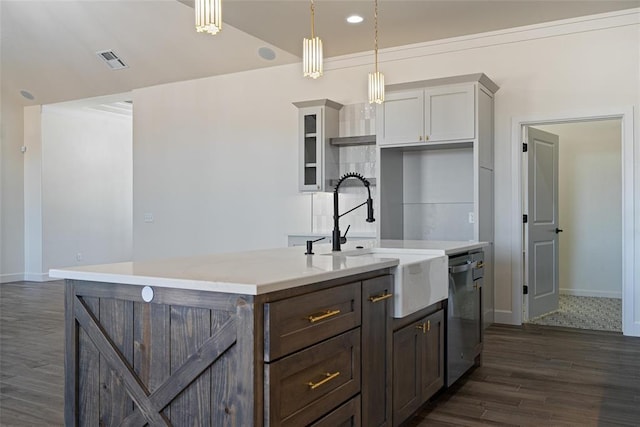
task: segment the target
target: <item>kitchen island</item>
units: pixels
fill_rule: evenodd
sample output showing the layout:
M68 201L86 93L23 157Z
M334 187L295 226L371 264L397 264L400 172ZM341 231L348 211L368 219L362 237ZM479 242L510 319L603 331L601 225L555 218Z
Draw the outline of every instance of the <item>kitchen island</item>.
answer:
M66 278L65 420L67 425L234 425L238 426L287 425L391 425L392 296L394 288L390 273L399 260L365 256L331 255L329 245L318 245L314 256L304 255L302 248L293 248L81 267L50 271L52 277Z

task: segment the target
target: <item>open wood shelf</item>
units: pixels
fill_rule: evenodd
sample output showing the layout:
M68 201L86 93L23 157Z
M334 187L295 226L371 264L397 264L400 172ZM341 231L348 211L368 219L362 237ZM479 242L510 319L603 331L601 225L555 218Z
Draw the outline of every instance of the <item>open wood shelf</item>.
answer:
M336 146L344 146L367 145L372 145L376 143L376 135L366 135L362 136L340 137L330 138L330 144Z

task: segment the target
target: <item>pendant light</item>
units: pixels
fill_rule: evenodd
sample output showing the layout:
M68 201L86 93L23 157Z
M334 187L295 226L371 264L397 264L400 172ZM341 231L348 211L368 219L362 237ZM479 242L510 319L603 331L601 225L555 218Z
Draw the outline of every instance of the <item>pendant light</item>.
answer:
M315 13L314 0L311 0L311 39L305 38L303 40L303 76L308 77L315 79L323 75L323 59L322 42L320 38L315 35Z
M374 44L375 66L375 72L368 75L368 85L369 103L373 103L382 104L384 101L384 93L385 89L384 80L384 75L378 71L378 1L374 0L374 19L375 31Z
M221 0L195 0L195 14L196 28L197 32L205 32L214 35L220 31L222 27L222 21Z

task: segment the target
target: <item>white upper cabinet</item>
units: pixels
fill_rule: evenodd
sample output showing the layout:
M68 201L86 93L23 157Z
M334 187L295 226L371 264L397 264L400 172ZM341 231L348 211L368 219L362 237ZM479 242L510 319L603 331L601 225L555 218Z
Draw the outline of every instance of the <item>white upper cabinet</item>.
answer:
M384 103L377 107L377 140L379 145L402 144L422 141L424 133L424 90L415 90L404 92L388 93Z
M339 111L343 105L327 99L293 103L299 108L299 189L304 192L308 191L313 192L330 190L330 181L338 179L339 167L339 148L330 145L330 139L338 136L339 118Z
M474 83L448 85L403 91L389 91L386 96L386 101L377 109L377 120L378 126L377 133L379 146L418 145L438 142L469 141L475 139L476 119L475 99L476 87Z
M424 139L428 142L433 142L463 140L472 140L475 136L475 84L465 84L425 89L424 105L425 127Z

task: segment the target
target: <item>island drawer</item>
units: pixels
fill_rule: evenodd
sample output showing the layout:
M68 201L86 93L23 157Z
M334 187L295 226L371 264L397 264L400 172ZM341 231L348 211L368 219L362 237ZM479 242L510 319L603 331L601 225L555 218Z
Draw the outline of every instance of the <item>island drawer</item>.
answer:
M361 282L348 284L265 304L264 308L265 324L264 349L264 360L268 362L309 346L358 326L361 321Z
M281 426L308 425L360 392L360 328L350 331L271 363L265 363L265 417L269 426Z
M358 395L319 420L310 425L312 427L361 427L361 402L360 395Z

